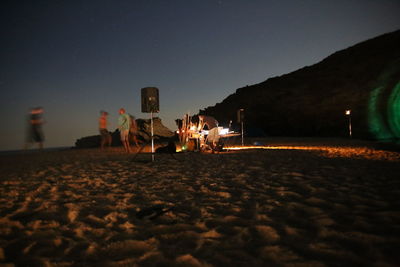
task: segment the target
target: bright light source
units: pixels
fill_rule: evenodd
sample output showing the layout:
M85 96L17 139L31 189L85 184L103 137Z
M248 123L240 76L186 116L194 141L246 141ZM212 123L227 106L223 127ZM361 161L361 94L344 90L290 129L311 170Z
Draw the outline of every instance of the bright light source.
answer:
M229 130L229 128L224 128L220 130L219 134L222 135L228 134Z
M349 109L350 110L346 110L345 113L348 117L349 119L349 136L352 137L352 133L351 118L351 110Z

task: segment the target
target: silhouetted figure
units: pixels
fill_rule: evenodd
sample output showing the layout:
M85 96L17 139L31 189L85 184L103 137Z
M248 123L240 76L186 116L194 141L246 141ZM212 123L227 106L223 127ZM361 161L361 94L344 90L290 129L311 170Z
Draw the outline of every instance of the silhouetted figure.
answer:
M43 148L44 136L42 128L42 124L44 123L43 116L43 108L41 107L35 107L37 108L32 108L29 114L28 123L27 137L27 141L24 149L28 149L29 145L33 143L38 143L40 149L42 149Z
M181 144L183 144L185 140L185 131L184 120L182 119L176 119L175 121L178 128L177 135L178 133L179 140Z
M119 113L120 115L118 119L118 127L120 132L121 140L122 142L126 153L129 153L130 151L129 138L129 132L131 121L130 117L127 113L126 115L125 109L121 108L120 107Z
M138 147L139 149L139 146L137 138L138 133L138 129L135 117L133 115L129 115L130 117L130 125L129 134L131 138L134 142L137 148Z
M101 149L104 149L105 144L106 145L111 146L112 140L112 138L107 128L107 119L108 113L105 111L101 111L100 113L101 115L99 119L99 130L101 137Z
M162 147L160 147L156 149L156 153L169 153L171 154L176 153L176 146L174 141L169 141L167 145Z

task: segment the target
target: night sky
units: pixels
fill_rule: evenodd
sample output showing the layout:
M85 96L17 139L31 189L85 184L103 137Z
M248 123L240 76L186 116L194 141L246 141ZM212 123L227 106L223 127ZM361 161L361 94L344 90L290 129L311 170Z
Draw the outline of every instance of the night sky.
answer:
M110 131L117 127L118 108L122 107L138 118L149 118L149 114L140 112L140 89L149 86L158 86L160 95L160 116L164 124L172 130L176 129L174 120L181 117L186 113L195 114L201 109L218 103L241 87L261 82L271 77L278 76L318 62L337 51L382 34L400 29L400 0L304 0L300 1L244 0L219 1L215 0L132 0L122 1L90 0L15 1L2 1L0 12L1 39L0 46L1 129L0 150L22 149L25 141L26 117L30 107L44 106L46 147L73 146L77 138L98 134L98 119L100 110L109 111Z

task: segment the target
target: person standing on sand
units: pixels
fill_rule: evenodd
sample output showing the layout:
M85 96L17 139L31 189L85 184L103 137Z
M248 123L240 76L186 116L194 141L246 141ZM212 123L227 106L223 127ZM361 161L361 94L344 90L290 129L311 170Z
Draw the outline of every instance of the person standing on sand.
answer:
M119 113L120 115L118 119L118 125L122 142L124 146L125 152L128 153L130 152L129 137L130 121L130 117L127 113L126 115L125 109L121 108L120 107Z
M112 138L108 130L107 129L107 117L108 113L105 111L101 111L100 113L101 115L99 119L99 130L101 137L101 149L103 150L105 145L107 145L110 147L112 142Z
M43 149L44 135L42 129L42 125L44 122L42 115L43 117L43 108L41 107L35 107L37 108L32 108L29 115L29 123L27 135L27 142L25 146L25 149L27 149L30 143L35 143L35 142L39 144L39 149Z

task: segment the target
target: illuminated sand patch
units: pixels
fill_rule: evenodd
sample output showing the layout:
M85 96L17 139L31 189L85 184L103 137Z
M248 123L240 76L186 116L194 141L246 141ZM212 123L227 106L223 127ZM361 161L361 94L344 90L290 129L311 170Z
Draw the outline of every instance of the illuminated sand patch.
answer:
M176 153L174 158L167 154L156 155L156 162L150 163L148 154L138 155L137 161L130 161L134 154L128 155L115 149L103 154L98 150L80 150L29 155L4 159L12 168L3 169L0 183L0 264L15 266L74 266L84 263L88 266L336 266L366 266L370 265L395 266L400 239L397 234L400 223L398 174L400 170L400 163L383 160L381 153L389 153L360 147L319 146L308 145L271 145L261 150L251 149L212 154L196 153ZM157 211L157 207L165 208L165 212L139 215L143 211ZM22 164L27 167L21 173L18 167ZM368 152L374 160L367 160Z
M346 157L362 158L374 160L400 161L400 153L396 152L377 150L365 147L340 147L318 146L235 146L229 147L224 147L225 151L265 150L298 150L315 151L320 152L323 156L330 157Z

